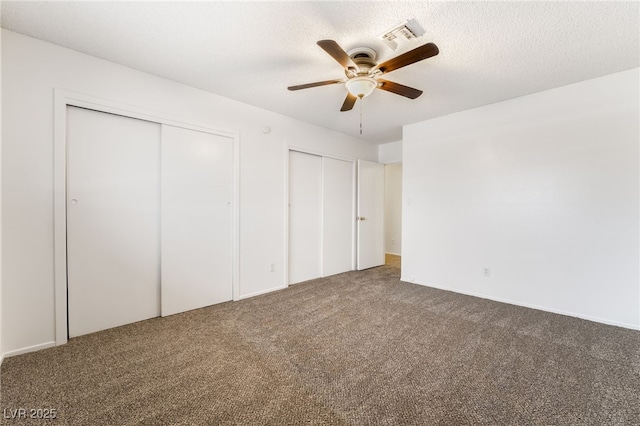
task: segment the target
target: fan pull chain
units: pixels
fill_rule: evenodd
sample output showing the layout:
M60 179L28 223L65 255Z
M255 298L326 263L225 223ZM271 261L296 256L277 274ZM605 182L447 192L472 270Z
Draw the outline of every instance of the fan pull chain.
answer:
M360 107L360 135L364 134L363 133L363 126L362 122L363 112L363 96L360 96L360 103L359 101Z

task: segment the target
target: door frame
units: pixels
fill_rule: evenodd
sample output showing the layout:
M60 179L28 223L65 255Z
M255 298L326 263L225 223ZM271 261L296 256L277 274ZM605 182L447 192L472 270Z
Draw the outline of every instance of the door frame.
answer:
M65 344L68 340L67 319L68 308L67 301L67 246L66 242L67 226L66 222L67 152L66 140L67 124L67 106L85 108L101 112L204 132L231 138L233 142L233 205L232 220L233 224L232 251L232 286L233 300L239 300L239 135L239 131L224 129L213 123L204 123L120 102L55 88L54 93L54 174L53 178L54 218L54 320L55 345Z
M285 170L284 183L283 187L285 192L284 203L284 210L285 214L284 223L284 270L285 288L290 286L289 279L289 210L290 199L289 188L290 171L289 160L291 151L335 159L352 163L352 171L353 175L352 188L352 218L353 222L352 233L352 255L351 268L355 271L357 255L356 249L357 237L357 228L355 223L357 203L357 159L329 154L324 152L293 145L286 145L284 151ZM320 261L322 266L322 242L320 253L321 258Z

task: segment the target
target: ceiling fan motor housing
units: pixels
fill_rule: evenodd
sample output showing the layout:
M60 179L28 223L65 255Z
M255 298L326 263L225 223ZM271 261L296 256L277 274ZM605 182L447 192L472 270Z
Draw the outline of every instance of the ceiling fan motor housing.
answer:
M377 54L373 49L362 47L351 49L348 53L354 63L357 65L358 69L349 69L345 70L347 77L351 78L357 76L368 76L370 72L377 64L376 60Z

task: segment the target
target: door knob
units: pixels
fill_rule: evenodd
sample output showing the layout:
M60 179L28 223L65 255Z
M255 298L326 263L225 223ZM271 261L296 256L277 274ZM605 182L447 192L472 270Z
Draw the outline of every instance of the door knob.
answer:
M366 220L365 217L359 217L361 216L357 217L357 220L362 221Z
M71 203L72 205L76 205L78 204L78 200L76 199L71 199Z

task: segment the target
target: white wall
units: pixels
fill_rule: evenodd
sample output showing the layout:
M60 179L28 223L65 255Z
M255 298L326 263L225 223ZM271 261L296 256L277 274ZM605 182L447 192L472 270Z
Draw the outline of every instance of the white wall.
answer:
M385 164L385 252L392 254L401 255L402 239L402 163Z
M5 248L2 260L3 304L3 349L7 354L51 344L54 340L53 249L53 88L60 88L215 125L240 132L240 294L244 296L272 290L284 286L285 237L286 147L292 145L338 157L377 159L377 147L350 137L254 107L11 32L2 29L2 58L4 67L2 77L3 148L2 163L3 243ZM260 129L267 124L272 131L265 135ZM276 263L276 272L270 272L271 263Z
M639 68L626 71L404 127L403 260L402 279L432 286L632 328L640 328L639 241L639 113ZM484 277L484 267L490 268L490 277Z
M402 162L402 141L397 141L384 144L380 144L378 147L378 163L384 164L397 163Z
M398 141L378 145L378 162L386 165L385 168L385 253L401 254L402 240L402 177L402 141Z

